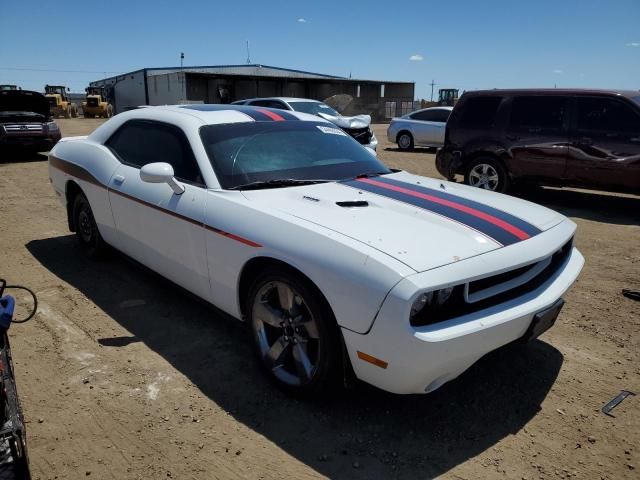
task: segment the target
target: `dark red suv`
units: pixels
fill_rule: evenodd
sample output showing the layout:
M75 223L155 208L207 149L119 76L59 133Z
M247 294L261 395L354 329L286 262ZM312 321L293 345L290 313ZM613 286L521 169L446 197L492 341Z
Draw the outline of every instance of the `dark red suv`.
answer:
M436 165L439 172L451 180L456 173L464 175L466 184L504 193L514 182L577 187L640 193L640 91L573 90L555 89L527 89L523 90L494 90L467 92L459 99L447 123L444 146L436 155Z

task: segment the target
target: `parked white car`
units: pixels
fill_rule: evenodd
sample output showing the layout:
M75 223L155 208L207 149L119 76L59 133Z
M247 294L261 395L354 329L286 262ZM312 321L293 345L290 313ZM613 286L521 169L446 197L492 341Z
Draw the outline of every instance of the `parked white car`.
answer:
M271 108L300 112L319 116L339 127L354 138L363 145L376 151L378 145L378 141L371 128L371 115L344 116L328 105L322 102L315 100L302 98L280 97L270 97L268 98L256 98L241 100L231 103L234 105L244 105Z
M124 112L108 120L87 137L64 137L49 154L49 174L54 189L65 207L70 229L88 255L98 255L108 244L231 315L247 322L257 354L268 375L284 388L303 395L318 395L351 368L358 378L394 393L428 393L454 378L488 352L515 340L535 338L553 324L563 303L561 297L575 280L583 265L583 256L572 246L576 224L556 212L519 199L458 184L392 171L341 129L316 116L279 110L225 105L186 105L148 108Z
M408 150L417 146L424 147L440 147L444 145L446 123L453 107L442 106L444 107L433 107L415 111L398 118L393 118L387 130L387 135L389 142L396 143L401 150Z

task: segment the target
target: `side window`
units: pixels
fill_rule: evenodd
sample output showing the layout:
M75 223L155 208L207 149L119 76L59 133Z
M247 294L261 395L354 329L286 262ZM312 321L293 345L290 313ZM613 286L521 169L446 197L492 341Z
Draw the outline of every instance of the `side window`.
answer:
M462 107L460 126L468 128L489 128L495 125L497 112L503 97L493 96L482 97L472 97L465 101Z
M577 110L576 115L577 125L577 129L581 134L594 135L598 135L610 137L640 137L640 115L628 105L617 99L597 98L578 98L576 101Z
M446 123L449 117L451 112L450 110L439 109L435 111L436 113L436 117L434 121L439 122Z
M204 185L199 169L191 148L183 132L177 127L157 122L138 120L132 120L123 125L107 140L106 145L123 163L136 168L140 168L149 163L164 162L172 165L176 178L187 182Z
M433 122L438 121L439 116L437 112L437 110L427 110L423 111L417 112L411 115L411 118L415 120L426 121L431 121Z
M509 130L533 133L541 132L558 131L562 130L567 109L567 98L558 96L524 96L513 98L512 102L509 126Z

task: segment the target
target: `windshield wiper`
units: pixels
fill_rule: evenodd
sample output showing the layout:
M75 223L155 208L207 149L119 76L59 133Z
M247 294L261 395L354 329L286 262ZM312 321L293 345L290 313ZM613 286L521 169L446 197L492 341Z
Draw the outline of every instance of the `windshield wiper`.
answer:
M364 173L357 175L354 177L355 179L362 178L370 178L379 176L391 173L392 172L386 171L384 172L374 172Z
M275 188L291 186L309 185L313 184L330 182L334 180L314 179L305 180L303 179L273 179L271 180L253 182L228 188L228 190L245 190L260 189Z

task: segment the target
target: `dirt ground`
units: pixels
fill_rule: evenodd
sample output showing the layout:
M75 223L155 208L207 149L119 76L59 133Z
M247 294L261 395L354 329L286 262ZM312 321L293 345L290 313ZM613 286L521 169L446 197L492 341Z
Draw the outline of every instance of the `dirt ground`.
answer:
M0 277L35 289L41 302L36 318L26 324L13 326L10 332L19 389L27 421L31 467L34 479L212 479L224 478L277 479L284 478L423 479L437 477L453 479L640 478L640 396L627 398L614 412L615 419L602 414L599 409L624 388L640 393L640 303L621 296L621 288L640 289L640 197L584 191L541 189L525 196L568 215L578 224L577 245L587 259L582 275L566 297L567 303L555 327L525 349L505 348L488 355L458 379L426 396L393 396L363 385L321 404L294 401L273 388L254 365L242 327L118 255L99 262L84 259L67 229L65 214L49 184L45 158L8 158L0 161ZM375 127L381 143L378 155L390 165L437 178L432 151L400 153L387 143L384 124ZM87 134L102 120L71 119L58 121L65 135Z

